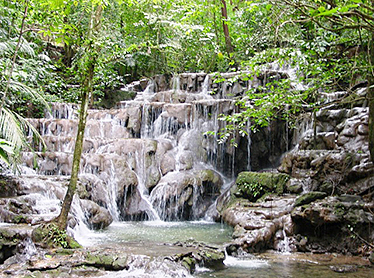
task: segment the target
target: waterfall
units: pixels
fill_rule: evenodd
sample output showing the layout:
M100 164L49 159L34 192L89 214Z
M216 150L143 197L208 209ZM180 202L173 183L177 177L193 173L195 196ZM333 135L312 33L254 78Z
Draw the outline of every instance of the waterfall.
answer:
M180 79L179 75L174 75L172 81L172 89L175 93L176 92L180 91Z
M290 245L289 238L287 235L285 230L283 228L282 232L283 238L282 242L280 242L279 247L279 251L285 254L289 254L291 253L291 249Z
M202 73L174 75L171 79L166 76L157 76L146 84L144 80L128 85L123 89L136 92L135 100L122 101L114 108L109 110L97 109L89 109L88 113L78 189L79 198L88 200L107 210L115 221L130 220L195 220L203 218L208 209L212 210L216 199L223 189L226 178L233 178L237 171L237 156L245 156L239 161L245 170L251 170L251 147L255 148L248 122L248 134L241 149L236 149L227 142L220 145L217 141L217 132L227 124L218 120L220 114L237 113L237 108L234 104L233 98L258 85L255 76L251 82L247 81L224 82L220 84L214 82L214 76ZM45 139L48 151L42 152L41 146L35 153L23 152L23 174L33 174L34 183L40 183L40 179L47 183L54 182L54 189L60 193L48 196L52 188L36 186L43 192L45 202L53 202L56 207L63 197L66 181L71 172L72 156L78 120L78 106L74 104L52 104L50 112L46 113L46 118L28 120ZM80 223L87 223L92 215L83 209L73 209L74 217L78 224L76 229L81 229ZM221 74L225 78L234 77L240 73ZM241 142L239 136L235 142ZM39 167L35 167L35 159Z
M208 95L209 91L209 87L211 79L210 75L208 74L207 74L204 79L204 81L202 85L201 92L204 95Z
M27 237L24 241L23 244L24 248L22 253L22 257L26 260L28 260L37 253L37 250L35 245L32 241L31 238Z

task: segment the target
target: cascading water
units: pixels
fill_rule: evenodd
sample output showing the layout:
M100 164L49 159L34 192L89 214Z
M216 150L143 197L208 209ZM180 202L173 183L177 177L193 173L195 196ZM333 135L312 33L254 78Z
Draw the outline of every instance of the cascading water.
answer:
M100 110L90 109L88 113L78 190L79 197L90 201L108 210L114 221L129 220L194 220L203 218L208 209L212 210L215 200L223 189L227 187L224 183L225 177L233 178L236 172L235 158L239 153L228 143L218 144L216 134L226 124L218 120L220 114L236 113L236 108L232 100L233 96L242 94L250 87L257 86L260 82L256 76L253 80L219 84L212 81L213 76L205 74L183 74L175 77L169 83L162 79L155 79L148 82L148 86L138 89L135 100L119 102L117 107L109 110ZM70 175L73 149L78 120L77 105L65 104L52 104L52 111L43 119L30 119L30 121L46 140L47 152L38 151L36 159L39 168L35 168L33 153L24 152L23 173L35 173L30 179L37 183L39 179L49 180ZM77 208L73 210L76 221L88 223L97 209L93 209L91 203L86 202L81 214ZM250 156L252 144L250 133L247 139L246 156L243 160L244 170L251 170ZM59 195L55 194L51 200L62 200L65 190L60 181ZM234 77L235 74L222 74L226 78ZM50 189L44 187L42 191L49 193ZM137 87L128 85L126 90Z

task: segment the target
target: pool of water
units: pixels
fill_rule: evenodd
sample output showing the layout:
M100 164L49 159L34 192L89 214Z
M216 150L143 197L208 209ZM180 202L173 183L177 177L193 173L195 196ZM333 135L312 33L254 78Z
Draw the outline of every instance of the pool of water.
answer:
M178 222L146 221L144 222L116 222L112 224L106 229L101 231L91 232L85 238L90 245L115 246L119 245L127 251L134 254L141 254L153 256L165 256L180 253L182 248L177 246L173 243L191 241L201 242L210 245L222 247L232 241L232 228L226 225L211 222L201 221ZM374 277L374 269L365 267L358 267L356 272L350 273L336 273L330 269L330 265L349 264L360 264L351 260L347 257L342 256L338 261L337 256L331 255L326 260L326 255L298 254L288 254L272 252L259 255L249 255L244 258L235 258L228 255L224 263L226 268L219 270L213 270L205 268L198 268L194 276L198 278L206 278L210 277L223 278L243 278L254 277L258 278L289 277L305 278L320 277L332 278L345 277L354 277L359 278ZM126 276L120 275L120 277L128 277ZM150 275L149 277L158 277Z
M316 277L333 278L345 277L352 278L365 278L374 277L374 269L366 266L360 258L354 259L342 256L338 259L327 262L319 258L319 255L306 254L302 253L287 254L277 253L273 253L269 256L260 255L249 258L234 258L229 256L224 262L226 267L221 270L200 269L194 276L200 278L275 278L312 278ZM347 265L343 263L352 263L358 267L353 273L340 273L332 271L331 266Z
M202 221L176 222L150 221L145 221L143 222L118 222L112 223L106 230L95 232L90 234L90 239L96 244L109 244L113 243L118 244L141 243L155 243L170 244L178 242L191 241L204 242L205 244L220 245L227 243L231 241L232 228L226 225L212 222Z

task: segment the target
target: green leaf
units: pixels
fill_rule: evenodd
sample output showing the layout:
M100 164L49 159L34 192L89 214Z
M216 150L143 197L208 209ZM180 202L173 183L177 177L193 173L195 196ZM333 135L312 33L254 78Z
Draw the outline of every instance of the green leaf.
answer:
M323 9L325 10L316 16L330 16L337 13L339 9L337 6L336 8L329 10L328 10Z

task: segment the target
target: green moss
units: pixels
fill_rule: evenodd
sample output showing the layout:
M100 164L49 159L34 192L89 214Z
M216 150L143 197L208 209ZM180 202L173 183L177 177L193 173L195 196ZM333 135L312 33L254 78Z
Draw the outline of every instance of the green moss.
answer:
M251 201L256 201L260 198L267 193L275 193L279 195L285 192L286 186L290 178L287 174L279 173L271 173L267 172L263 173L251 172L241 172L238 176L236 182L236 188L235 192L233 192L235 196L245 198Z
M194 259L190 257L183 257L182 261L181 262L182 266L183 266L191 273L193 273L195 271L196 263L195 259Z
M314 191L316 192L310 192L302 195L298 197L295 201L295 206L300 206L311 203L312 202L316 200L325 198L328 195L324 192L320 192Z
M103 266L107 269L108 267L108 269L112 268L112 266L116 258L112 257L114 256L109 255L105 255L100 257L100 262L102 266Z
M57 249L55 252L56 254L61 255L72 255L74 253L74 249Z
M217 183L219 180L219 176L214 174L216 173L215 172L209 169L207 169L199 172L199 177L204 181L210 181L214 183Z
M16 233L13 233L9 231L5 230L0 230L0 251L3 245L4 246L17 246L20 241L19 237L18 239Z
M117 258L118 259L113 262L113 270L121 270L126 269L128 268L127 263L127 259L126 255L121 255L121 257Z
M291 186L288 186L287 188L287 192L295 194L298 194L302 192L303 190L302 186L300 185L295 185Z
M73 249L78 249L83 247L72 237L68 236L67 239L68 243L68 247L66 248Z
M323 182L319 189L320 191L325 192L330 195L333 192L334 188L334 187L331 181L327 181Z
M341 203L336 203L334 206L334 214L339 217L343 217L345 215L346 211L345 206Z
M100 260L101 259L97 256L99 255L93 255L95 254L88 253L85 258L86 261L88 265L93 265L97 264Z
M118 258L118 255L112 254L94 254L88 253L85 258L86 261L85 264L101 268L103 268L106 270L117 270L115 271L126 269L128 268L127 261L127 256L125 255L120 255Z
M198 254L202 257L202 259L204 266L211 268L216 269L222 268L224 259L225 259L225 255L223 251L219 250L210 249L208 250L204 250Z
M13 217L12 222L16 224L25 223L27 223L27 216L23 215L17 215Z
M48 248L59 248L72 249L81 248L81 245L73 238L67 235L65 231L59 229L55 223L54 222L43 224L34 229L32 233L32 237L33 241L39 243L44 246Z

